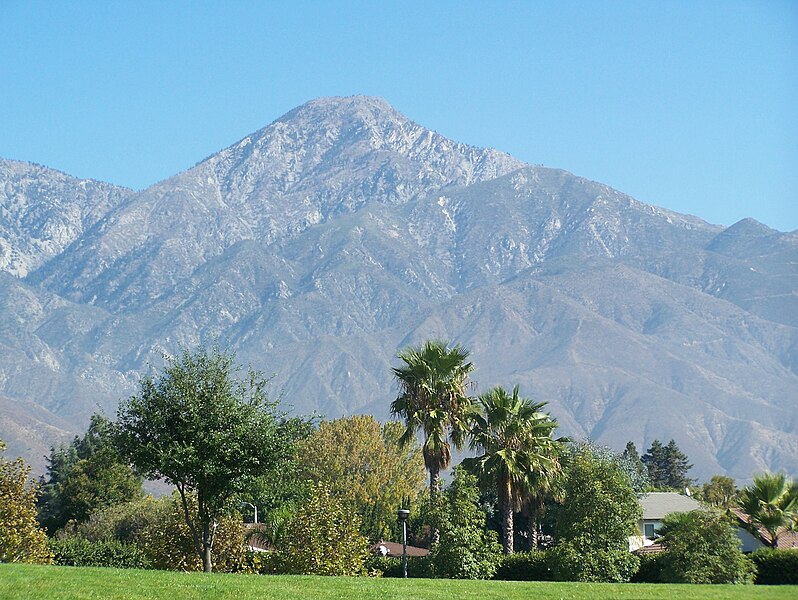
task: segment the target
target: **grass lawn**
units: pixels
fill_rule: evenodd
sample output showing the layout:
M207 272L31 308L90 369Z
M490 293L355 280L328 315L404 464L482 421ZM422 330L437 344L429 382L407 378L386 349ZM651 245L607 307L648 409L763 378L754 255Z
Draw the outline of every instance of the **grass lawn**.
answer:
M798 597L798 586L700 586L653 584L593 584L538 582L477 581L359 578L301 576L257 576L88 568L0 564L0 599L94 598L147 599L219 598L264 600L319 599L349 599L422 600L426 599L487 600L586 598L664 598L756 598L793 599Z

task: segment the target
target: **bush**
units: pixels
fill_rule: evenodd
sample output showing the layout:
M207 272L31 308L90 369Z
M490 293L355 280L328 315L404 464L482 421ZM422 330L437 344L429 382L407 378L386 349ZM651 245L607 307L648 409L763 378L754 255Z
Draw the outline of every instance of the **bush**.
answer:
M366 574L365 563L369 556L367 540L359 533L360 522L358 517L350 512L341 500L332 496L328 487L323 484L314 484L310 498L297 512L291 520L288 529L288 535L282 536L275 558L275 566L278 572L292 574L336 575L349 576Z
M632 583L661 583L661 573L663 566L664 552L652 553L638 554L640 561L639 568L631 580Z
M776 585L798 585L798 549L782 549L762 548L752 553L750 558L759 570L755 580L755 584Z
M54 539L49 541L50 549L54 556L55 564L65 566L94 567L133 568L142 569L151 568L151 564L142 550L135 545L116 541L101 541L97 542L77 537Z
M36 519L36 507L37 487L28 485L28 477L30 470L21 459L8 461L0 456L0 562L16 562L49 564L52 560L48 548L46 535ZM4 448L4 444L0 440L0 453Z
M588 445L578 446L571 457L564 486L566 501L556 512L555 534L558 540L557 545L549 551L550 566L556 580L592 582L628 582L638 569L640 559L628 551L628 537L636 532L641 509L627 474L612 457L595 451Z
M660 532L666 551L663 556L662 581L668 583L711 584L728 583L752 583L755 572L755 565L740 551L740 542L736 532L736 528L727 516L715 511L695 510L685 513L672 513L665 516Z
M556 580L561 581L606 582L620 583L630 581L632 577L638 570L640 562L638 556L625 549L611 549L601 548L586 550L582 538L575 541L568 541L560 543L548 552L549 565Z
M166 570L195 571L203 569L196 551L191 534L186 523L179 496L173 495L156 499L149 497L124 504L111 506L95 512L84 522L60 532L68 538L79 537L92 542L106 542L113 541L133 544L143 552L153 568ZM215 569L220 572L237 572L248 571L243 526L240 516L234 514L220 519L214 545Z
M486 513L479 505L479 491L475 477L461 468L456 468L452 482L440 499L439 506L434 511L433 519L440 530L440 542L432 546L429 559L435 577L459 579L492 579L503 554L496 532L491 530L485 531Z
M493 578L497 580L530 581L553 581L554 577L549 564L548 551L539 551L519 552L509 555L503 557Z

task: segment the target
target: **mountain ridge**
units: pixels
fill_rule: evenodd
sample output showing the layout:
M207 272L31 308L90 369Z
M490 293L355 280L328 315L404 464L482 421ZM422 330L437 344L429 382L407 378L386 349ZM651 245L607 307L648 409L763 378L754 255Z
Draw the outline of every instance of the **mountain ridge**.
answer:
M458 144L409 120L379 98L353 97L313 100L177 175L117 201L68 245L23 278L0 275L0 297L14 298L0 308L0 395L34 403L79 428L95 409L112 411L117 401L134 391L139 377L182 347L219 340L237 351L239 359L274 375L274 389L298 410L336 416L366 411L385 419L392 392L390 370L397 349L433 336L463 343L473 350L478 387L520 384L524 394L547 402L566 433L591 437L620 449L628 439L645 448L654 437L676 439L706 476L722 471L743 479L764 468L793 469L798 459L798 341L798 234L781 233L746 219L727 228L638 201L607 186L558 169L527 165L501 152ZM31 387L20 375L34 369L40 383Z

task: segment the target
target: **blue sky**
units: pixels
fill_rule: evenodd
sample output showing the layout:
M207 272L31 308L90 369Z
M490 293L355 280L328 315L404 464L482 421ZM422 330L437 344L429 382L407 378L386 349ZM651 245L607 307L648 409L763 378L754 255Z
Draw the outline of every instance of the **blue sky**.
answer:
M310 99L321 96L363 94L382 96L411 119L458 141L497 148L531 163L557 167L606 183L643 201L729 225L748 215L782 231L798 229L798 1L653 2L125 2L48 2L0 0L0 157L37 162L80 177L90 177L139 189L187 168Z

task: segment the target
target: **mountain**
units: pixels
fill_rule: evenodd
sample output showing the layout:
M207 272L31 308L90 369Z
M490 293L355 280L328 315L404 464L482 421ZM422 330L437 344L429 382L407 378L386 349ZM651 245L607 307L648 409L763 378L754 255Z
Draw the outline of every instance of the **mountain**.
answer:
M92 180L77 179L58 171L34 164L0 159L0 270L23 277L63 251L101 218L106 213L132 194L131 190Z
M94 211L95 219L27 275L18 269L0 275L0 413L0 437L13 437L34 423L79 430L98 407L108 411L136 389L137 378L182 346L217 340L234 348L240 359L273 376L273 391L301 413L316 411L329 416L368 412L385 419L395 390L390 374L397 349L433 336L459 342L472 349L478 393L494 385L520 385L524 394L547 402L567 435L591 437L621 450L629 438L644 450L654 438L676 440L703 479L721 471L743 479L760 469L797 469L798 451L798 233L780 233L748 219L727 228L642 203L611 188L556 169L526 165L501 152L458 144L407 119L379 98L353 97L314 100L182 173L137 193L123 192ZM48 238L33 227L19 229L17 247ZM73 203L88 206L86 197L76 196ZM56 432L40 427L42 439Z

